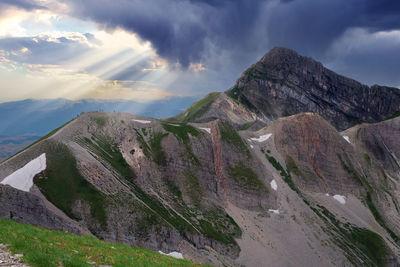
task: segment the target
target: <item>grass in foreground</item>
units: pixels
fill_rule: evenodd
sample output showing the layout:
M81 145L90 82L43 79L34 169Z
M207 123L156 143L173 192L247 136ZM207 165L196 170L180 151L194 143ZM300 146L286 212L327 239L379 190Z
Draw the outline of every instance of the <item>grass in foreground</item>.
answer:
M31 225L18 223L11 220L0 219L0 243L8 244L12 252L23 254L23 260L32 266L91 266L95 265L130 266L199 266L201 265L189 261L176 259L168 256L164 256L152 251L140 248L131 247L115 243L105 242L89 236L79 236L59 231L50 230L36 227Z

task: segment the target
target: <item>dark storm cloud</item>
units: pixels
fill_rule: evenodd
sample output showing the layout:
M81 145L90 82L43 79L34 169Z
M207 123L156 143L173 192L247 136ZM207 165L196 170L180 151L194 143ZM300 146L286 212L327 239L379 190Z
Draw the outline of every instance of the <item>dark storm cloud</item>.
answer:
M364 49L360 49L344 55L338 55L336 60L339 61L332 65L333 68L337 68L340 72L342 74L371 85L376 84L400 87L400 63L400 44L387 46L385 50L382 49L382 44L365 47Z
M369 0L337 0L333 1L319 0L294 0L271 8L267 21L267 33L270 44L291 47L301 52L313 55L319 55L325 51L332 43L336 39L340 37L347 29L354 27L367 28L372 31L392 30L400 28L400 1L394 0L385 0L381 1Z
M90 0L84 1L71 0L66 1L72 7L73 13L96 21L105 27L111 29L120 27L137 34L143 39L151 42L159 55L171 61L175 61L186 67L192 62L199 62L210 48L233 47L243 44L248 36L248 32L253 26L258 17L262 1L239 0L235 1L219 0L211 0L203 1L197 0L185 1L181 0L167 1L150 0L146 1L132 1Z
M367 0L338 0L332 1L318 0L295 0L275 6L270 9L268 18L266 22L266 30L269 46L285 46L296 50L301 53L315 58L325 64L329 63L329 67L335 71L368 84L378 83L393 86L400 86L400 62L398 57L400 50L400 43L395 40L395 33L389 38L373 34L385 31L388 32L400 29L400 1L386 0L381 1ZM344 37L348 38L347 43L338 42ZM363 34L349 34L349 32L360 32L362 29ZM352 51L347 50L349 46L353 46Z
M386 0L382 0L376 1L368 0L365 6L366 8L367 14L378 16L391 16L398 17L400 9L400 1ZM382 20L385 17L381 17ZM400 22L398 21L397 22L398 25Z
M138 34L142 39L150 41L161 56L171 61L178 61L185 67L191 62L199 62L210 49L222 50L237 49L253 50L262 48L264 52L272 46L278 45L291 47L302 52L320 55L337 38L343 34L345 30L351 27L367 27L374 30L391 30L400 26L400 0L334 0L273 0L257 1L239 0L235 1L221 0L173 0L169 1L151 0L146 1L110 0L64 0L72 7L73 13L85 18L89 18L108 28L115 28L120 27Z
M36 1L28 0L0 0L0 11L1 13L1 9L8 6L14 6L23 9L27 10L40 9L44 9L46 8L38 4L36 4Z

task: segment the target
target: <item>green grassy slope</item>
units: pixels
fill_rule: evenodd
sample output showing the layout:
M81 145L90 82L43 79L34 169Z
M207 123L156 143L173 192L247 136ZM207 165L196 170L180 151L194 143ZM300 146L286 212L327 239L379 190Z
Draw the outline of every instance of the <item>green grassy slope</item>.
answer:
M106 202L105 196L100 192L91 184L84 179L77 169L77 163L75 158L71 151L66 145L59 143L52 143L48 146L47 153L47 168L44 173L35 177L34 182L49 201L66 213L70 218L79 219L73 211L72 207L75 201L79 200L87 202L91 208L91 215L95 218L105 227L106 225L106 214L105 210Z
M211 105L218 97L221 93L219 92L212 92L214 93L210 93L206 96L193 104L184 112L172 118L168 119L169 121L184 122L194 122L204 114L208 110Z
M396 118L400 116L400 111L398 112L397 112L394 114L385 119L386 120L388 120Z
M23 254L23 260L32 266L91 266L95 265L130 266L201 266L187 260L180 260L145 249L126 246L121 244L105 242L89 236L79 236L59 231L49 230L15 222L10 220L0 219L0 243L7 244L13 253Z

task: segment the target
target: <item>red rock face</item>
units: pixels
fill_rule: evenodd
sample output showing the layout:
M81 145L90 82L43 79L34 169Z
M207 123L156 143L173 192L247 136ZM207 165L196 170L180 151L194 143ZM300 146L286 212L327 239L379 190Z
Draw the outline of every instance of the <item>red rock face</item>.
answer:
M217 122L212 124L211 133L212 147L215 172L218 180L217 185L218 183L218 189L219 193L223 199L227 200L227 193L224 174L224 166L221 141Z
M314 114L306 113L285 118L278 120L273 124L275 129L275 143L277 148L286 158L291 157L299 166L302 175L297 175L296 180L299 185L304 187L304 189L323 193L326 192L347 192L362 191L362 185L358 179L345 170L345 166L354 168L356 172L361 172L357 167L356 161L352 155L352 148L335 129L318 115Z

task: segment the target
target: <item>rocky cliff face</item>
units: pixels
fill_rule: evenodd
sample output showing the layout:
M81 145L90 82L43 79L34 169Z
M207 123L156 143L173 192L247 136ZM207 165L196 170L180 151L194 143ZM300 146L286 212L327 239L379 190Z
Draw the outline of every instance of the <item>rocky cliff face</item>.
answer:
M349 173L345 166L351 164L355 172L361 172L360 166L352 164L357 161L354 155L354 149L330 124L317 114L313 113L303 113L303 114L291 116L277 120L274 124L276 130L275 144L281 155L284 155L286 164L292 173L293 179L296 184L308 191L319 192L325 192L333 195L337 192L346 193L351 193L356 196L361 196L364 190L361 178Z
M304 57L289 49L277 47L269 52L258 62L244 72L233 87L227 92L229 96L239 101L266 121L274 120L280 117L292 115L302 112L313 112L319 114L338 129L343 130L362 122L378 122L392 115L400 110L400 89L374 85L376 86L369 87L358 82L335 73L326 68L320 63L308 57Z
M400 233L400 153L400 117L377 123L364 123L340 132L336 129L349 126L362 118L340 124L339 117L355 110L340 111L343 104L324 104L329 112L301 113L279 119L263 117L264 122L260 121L262 100L275 111L284 109L288 102L276 98L266 99L257 86L253 91L244 86L238 101L224 93L214 93L194 104L184 113L168 120L138 117L130 114L94 112L83 114L59 130L20 153L0 164L0 216L40 226L82 234L88 233L103 239L167 252L179 251L187 258L203 263L235 266L398 266L400 257L399 237ZM46 169L35 176L32 187L26 192L1 183L8 176L42 154L46 153ZM388 101L392 107L380 107L388 113L396 108L396 90L381 91L383 100L372 101ZM297 56L301 66L309 66L309 71L320 66L321 73L332 74L310 59ZM378 120L383 113L366 112L365 120ZM313 88L326 91L313 94L317 99L333 88ZM353 82L367 93L372 89ZM307 91L301 99L305 103L309 100ZM388 91L394 93L390 101L386 99ZM293 56L276 61L282 62L291 61ZM352 81L339 77L345 85ZM266 59L264 65L277 64ZM274 113L278 118L285 113ZM338 100L332 95L332 103Z

